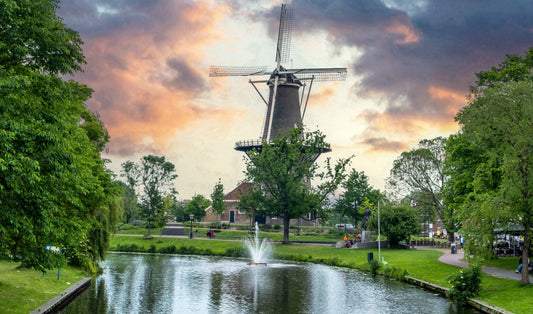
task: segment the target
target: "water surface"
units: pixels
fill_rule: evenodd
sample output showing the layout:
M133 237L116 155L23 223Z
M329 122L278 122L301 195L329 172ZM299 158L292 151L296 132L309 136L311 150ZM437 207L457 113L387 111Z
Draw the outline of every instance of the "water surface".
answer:
M270 263L266 266L249 266L246 260L192 256L132 254L110 254L107 261L103 264L105 268L103 274L94 280L91 288L63 310L63 313L321 313L476 313L470 309L458 308L446 299L401 282L380 277L376 277L358 271L311 264L296 264Z

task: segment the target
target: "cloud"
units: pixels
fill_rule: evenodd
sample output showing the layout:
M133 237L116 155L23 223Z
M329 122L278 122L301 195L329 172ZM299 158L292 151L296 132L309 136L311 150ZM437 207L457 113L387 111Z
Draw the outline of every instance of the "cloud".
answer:
M178 130L182 130L192 123L212 115L220 117L221 113L234 114L228 110L222 111L205 105L200 95L208 90L206 70L201 64L204 46L221 34L216 29L217 22L227 14L227 7L204 2L174 1L123 1L112 2L62 1L59 14L68 22L69 27L79 30L85 43L83 48L87 59L87 65L84 73L76 75L76 79L96 90L88 106L100 114L112 137L109 148L112 153L124 156L145 150L159 152L166 147L166 143Z

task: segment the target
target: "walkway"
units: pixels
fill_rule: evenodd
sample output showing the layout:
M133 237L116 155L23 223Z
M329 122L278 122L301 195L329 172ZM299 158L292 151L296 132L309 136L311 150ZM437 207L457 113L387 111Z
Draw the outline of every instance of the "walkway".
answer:
M417 249L428 250L434 250L439 251L445 253L438 260L442 262L448 264L465 268L468 268L468 262L464 261L464 250L460 249L457 250L457 254L451 254L451 248L444 249L428 247L418 246ZM493 267L483 266L482 269L484 273L500 278L516 280L521 281L521 274L514 271L506 270L498 268ZM529 275L530 282L533 282L533 276Z

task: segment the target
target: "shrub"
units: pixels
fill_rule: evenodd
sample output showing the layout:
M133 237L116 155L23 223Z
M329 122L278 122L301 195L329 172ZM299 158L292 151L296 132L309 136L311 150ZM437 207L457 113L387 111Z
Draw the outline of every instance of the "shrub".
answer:
M222 224L217 222L211 222L209 225L210 228L213 229L220 229L222 228Z
M222 223L221 225L222 229L230 229L231 225L228 223Z
M481 290L481 267L477 262L465 270L462 270L458 273L449 277L449 282L453 287L447 292L447 296L451 299L454 300L460 304L464 304L468 298L471 298L477 296Z
M272 227L276 230L280 230L281 229L281 225L278 223L277 223Z
M378 270L381 266L378 260L374 259L372 259L369 264L370 266L370 270L373 275L376 275Z
M157 251L160 253L168 254L172 254L176 253L177 249L176 249L175 245L169 245L171 246L162 247Z
M242 247L234 247L232 248L227 248L225 251L225 256L232 257L241 257L245 256L244 248Z
M384 274L388 277L397 279L403 281L408 274L408 272L407 271L402 269L395 266L388 267L388 265L384 270Z

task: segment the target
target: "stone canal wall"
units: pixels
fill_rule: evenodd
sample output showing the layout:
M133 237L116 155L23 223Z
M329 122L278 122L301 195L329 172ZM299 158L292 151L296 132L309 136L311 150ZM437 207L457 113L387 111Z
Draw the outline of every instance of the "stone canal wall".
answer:
M59 309L66 305L70 302L81 293L90 287L91 281L91 277L86 277L65 290L60 294L53 298L45 304L41 306L35 310L31 312L31 314L52 313L56 312Z

